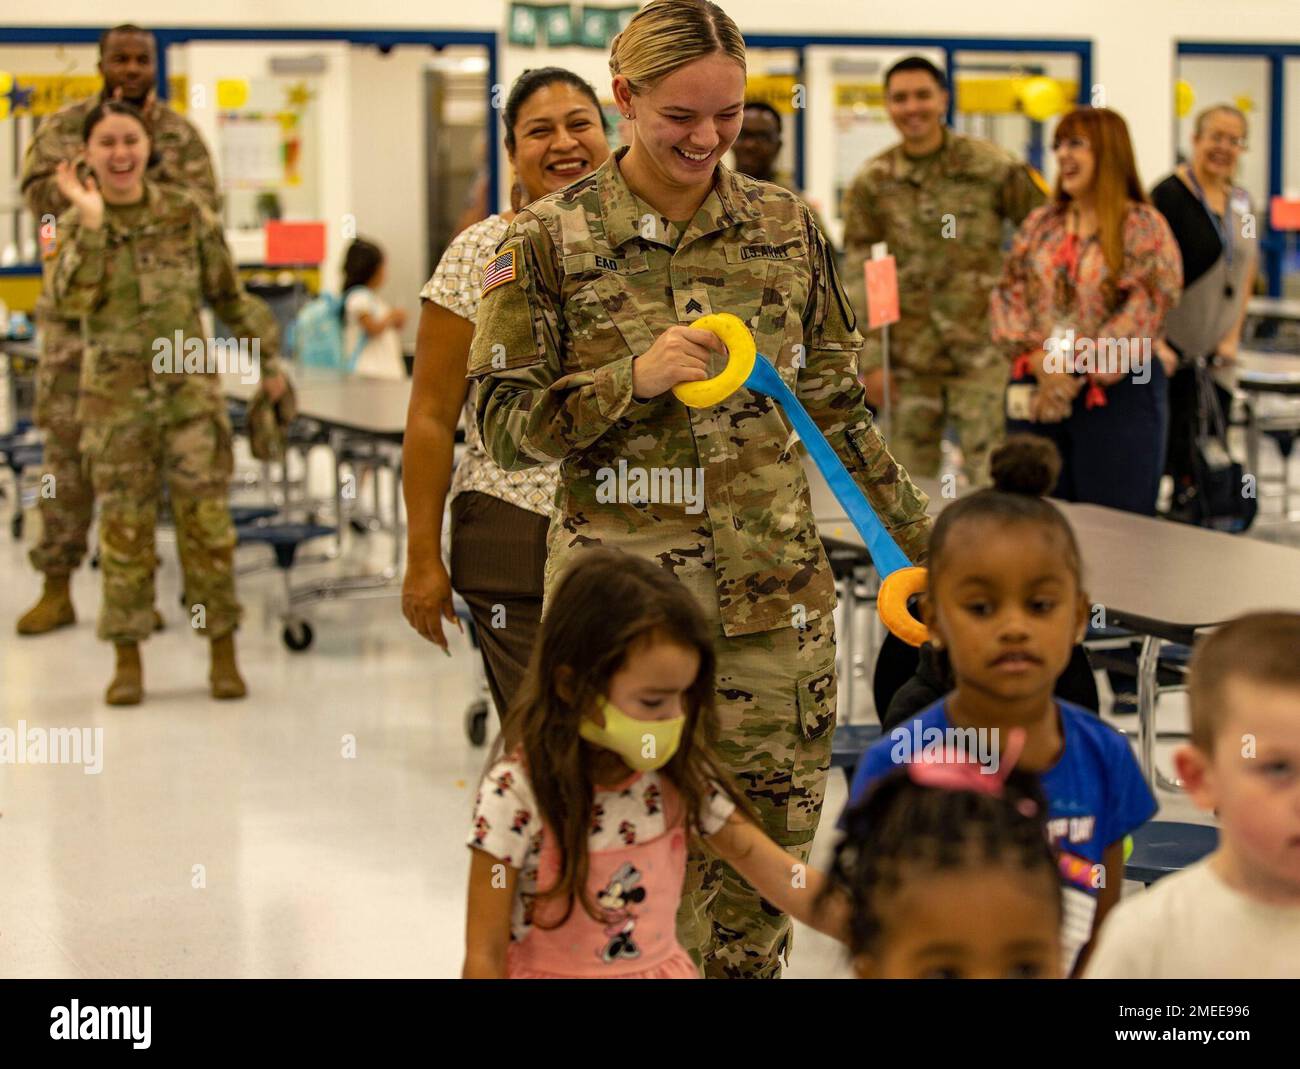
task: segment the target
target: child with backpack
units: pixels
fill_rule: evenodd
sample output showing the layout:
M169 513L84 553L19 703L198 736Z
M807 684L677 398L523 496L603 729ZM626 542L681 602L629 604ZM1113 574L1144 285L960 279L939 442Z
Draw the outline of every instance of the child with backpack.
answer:
M300 367L340 370L368 377L399 380L407 377L399 332L407 319L404 310L391 308L377 295L385 280L386 266L383 250L374 243L359 239L352 242L345 255L341 296L323 292L299 313L293 326L291 347Z

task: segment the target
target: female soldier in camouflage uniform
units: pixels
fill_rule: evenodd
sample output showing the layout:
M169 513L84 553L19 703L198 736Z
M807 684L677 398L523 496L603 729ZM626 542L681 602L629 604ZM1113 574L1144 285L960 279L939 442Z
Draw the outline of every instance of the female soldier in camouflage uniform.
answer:
M684 325L710 312L733 312L753 329L760 352L781 371L910 557L923 557L929 529L925 498L893 462L865 407L854 356L862 344L825 240L800 200L781 188L734 173L720 163L740 129L746 87L742 36L720 7L700 0L657 0L637 14L612 46L613 94L635 130L634 140L593 173L521 211L483 276L482 297L470 361L482 438L495 460L509 470L559 459L558 519L550 526L547 589L581 547L604 542L656 560L687 584L716 623L720 751L776 842L806 858L818 823L835 722L834 583L811 513L808 486L787 425L770 400L743 389L714 407L688 410L670 392L675 383L705 379L722 348L714 335ZM688 872L678 934L709 976L778 976L790 924L723 863L697 849Z
M239 338L260 346L263 389L274 399L285 389L276 358L277 332L269 308L243 291L217 217L188 192L144 179L151 142L141 114L128 104L106 100L86 115L86 162L95 176L82 183L66 161L57 168L58 187L73 207L58 220L52 293L58 315L81 322L85 352L77 417L83 428L81 446L101 508L100 551L105 595L97 634L116 644L116 671L105 698L111 704L138 704L143 695L138 645L153 627L154 530L162 480L166 477L195 628L211 638L211 693L216 698L241 698L247 691L235 664L233 635L240 613L233 586L232 563L235 534L226 499L232 460L229 421L198 312L205 298Z

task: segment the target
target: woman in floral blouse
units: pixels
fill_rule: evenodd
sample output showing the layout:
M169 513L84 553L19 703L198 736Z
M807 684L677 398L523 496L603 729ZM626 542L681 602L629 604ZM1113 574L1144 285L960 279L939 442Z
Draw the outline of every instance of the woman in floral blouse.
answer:
M1054 440L1064 462L1054 496L1153 515L1164 461L1167 416L1167 373L1156 346L1166 313L1178 301L1183 283L1180 253L1164 217L1150 205L1138 176L1127 126L1117 112L1087 107L1072 111L1058 125L1054 143L1059 175L1053 200L1027 216L1015 238L999 284L990 297L993 340L1004 343L1016 360L1008 396L1008 433L1025 430Z
M547 535L558 476L558 465L546 465L506 473L486 454L478 437L466 373L484 266L494 257L515 210L477 222L453 239L424 290L404 448L404 494L410 528L401 606L408 623L426 638L448 651L441 621L453 621L452 588L464 598L475 621L489 685L498 714L503 715L522 677L540 618ZM559 67L526 70L514 84L504 107L505 147L517 179L512 195L512 209L565 187L598 167L609 155L603 116L594 90L579 76ZM453 440L463 409L467 447L452 477ZM451 495L450 575L443 561L442 534L444 508Z

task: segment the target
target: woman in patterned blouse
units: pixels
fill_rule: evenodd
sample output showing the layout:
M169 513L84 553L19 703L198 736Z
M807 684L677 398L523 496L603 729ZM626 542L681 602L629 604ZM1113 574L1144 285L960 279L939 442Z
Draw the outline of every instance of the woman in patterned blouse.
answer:
M1181 294L1183 263L1165 218L1151 206L1139 180L1126 122L1107 108L1075 109L1058 123L1054 147L1059 170L1054 199L1028 216L1017 233L999 285L991 295L992 334L1016 360L1008 400L1008 432L1025 431L1053 439L1064 461L1055 497L1097 504L1153 515L1163 467L1167 418L1167 373L1155 344L1167 313Z
M514 215L514 210L476 222L452 241L424 289L404 447L404 493L410 530L401 608L411 627L449 653L441 620L453 621L452 588L464 598L474 619L491 692L499 714L503 714L523 674L540 618L547 535L558 474L557 464L506 473L487 456L478 437L466 375L484 265L491 260ZM590 85L568 70L554 67L525 71L515 83L504 108L506 153L516 174L517 207L561 189L597 168L610 154L600 105ZM451 502L450 575L442 557L442 522L449 491ZM467 446L452 478L454 435L464 410Z

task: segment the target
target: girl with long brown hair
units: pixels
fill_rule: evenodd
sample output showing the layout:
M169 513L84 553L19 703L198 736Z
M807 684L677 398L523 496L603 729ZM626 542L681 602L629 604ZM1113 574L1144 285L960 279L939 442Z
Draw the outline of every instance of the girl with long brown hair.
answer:
M1163 465L1167 412L1167 373L1154 351L1166 314L1181 293L1182 259L1165 219L1150 205L1139 179L1127 126L1117 112L1084 106L1067 114L1058 125L1054 143L1059 173L1053 200L1029 215L1018 232L990 306L993 340L1005 343L1016 364L1008 399L1008 432L1025 431L1047 437L1056 444L1063 461L1056 497L1153 514Z
M775 844L754 821L751 808L714 757L719 735L714 699L715 656L711 631L690 590L657 565L610 548L583 552L555 588L524 682L505 718L497 755L480 785L469 842L471 848L465 977L696 978L700 972L676 937L676 917L683 893L688 835L697 835L738 870L771 904L840 939L847 930L842 905L814 906L825 880Z

